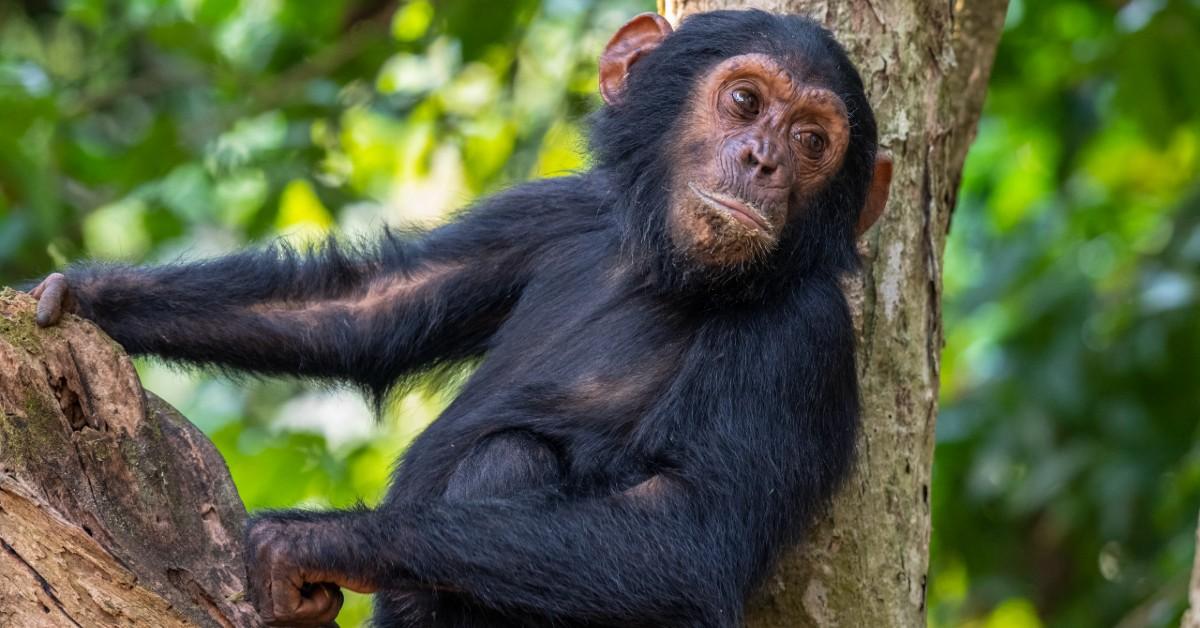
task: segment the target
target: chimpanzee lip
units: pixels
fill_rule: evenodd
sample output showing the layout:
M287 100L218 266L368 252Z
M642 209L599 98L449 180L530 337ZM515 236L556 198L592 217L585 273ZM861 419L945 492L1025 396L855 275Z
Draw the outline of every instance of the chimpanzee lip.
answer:
M688 186L703 202L711 207L728 213L739 222L750 228L760 230L768 234L773 233L769 222L755 206L748 202L731 196L703 189L694 183L689 182Z

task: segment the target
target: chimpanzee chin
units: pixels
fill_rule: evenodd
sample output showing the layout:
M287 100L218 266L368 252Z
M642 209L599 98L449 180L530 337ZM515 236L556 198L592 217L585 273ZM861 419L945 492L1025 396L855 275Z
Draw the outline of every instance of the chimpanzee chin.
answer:
M710 297L757 298L763 290L785 286L811 272L844 272L858 268L853 238L879 216L883 199L866 208L877 160L877 126L859 76L838 42L819 24L800 16L778 16L758 11L722 11L693 16L677 33L660 17L648 13L632 20L614 38L634 41L602 56L601 81L606 104L593 118L591 141L598 172L611 183L627 254L656 276L664 289ZM694 178L706 180L770 218L773 233L722 227L721 209L698 211L707 216L687 221L706 231L704 241L689 244L672 235L673 211L686 215L700 194L688 187ZM714 103L722 79L747 79L751 104L768 114L745 120L743 115L720 116L724 104L742 108L742 103ZM816 175L803 176L814 156L787 150L798 130L803 141L826 143ZM818 120L809 128L791 128L778 115L797 114ZM883 158L876 186L885 198L892 164ZM708 76L719 66L740 76ZM765 155L770 173L757 160Z

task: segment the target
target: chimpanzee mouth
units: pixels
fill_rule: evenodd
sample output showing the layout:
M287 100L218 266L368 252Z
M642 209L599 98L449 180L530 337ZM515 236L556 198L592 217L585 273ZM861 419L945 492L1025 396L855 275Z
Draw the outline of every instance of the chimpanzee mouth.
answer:
M749 229L762 232L772 236L773 232L770 222L765 218L760 210L749 202L727 195L702 189L694 183L689 182L688 185L701 201L711 208L721 211Z

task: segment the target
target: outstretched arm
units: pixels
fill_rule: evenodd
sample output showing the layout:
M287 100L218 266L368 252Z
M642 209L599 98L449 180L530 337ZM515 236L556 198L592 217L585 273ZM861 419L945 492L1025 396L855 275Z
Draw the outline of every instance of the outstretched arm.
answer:
M184 361L259 372L348 379L379 391L407 371L478 353L518 297L542 248L558 236L553 207L564 200L545 183L534 183L490 198L457 221L414 239L388 233L372 247L352 248L332 243L319 250L301 253L282 245L203 261L148 267L85 265L67 270L64 278L47 280L36 292L46 322L53 322L55 303L62 303L98 324L133 354L147 353Z
M85 267L68 270L67 279L81 315L95 322L133 354L150 354L196 364L212 365L265 374L285 374L350 380L380 391L405 372L441 360L460 358L476 351L503 318L521 286L518 273L499 271L482 251L428 251L429 243L388 237L371 252L347 253L332 243L321 252L299 253L280 247L238 253L208 261L152 267Z
M593 621L604 625L653 626L669 625L732 626L740 619L745 562L738 549L749 537L728 511L669 482L653 496L629 494L594 500L571 501L530 494L509 498L430 504L402 512L388 510L330 513L285 513L258 518L250 532L252 594L267 621L318 623L331 620L338 608L327 603L335 591L318 583L332 583L365 593L410 581L418 586L467 594L487 607L568 621Z

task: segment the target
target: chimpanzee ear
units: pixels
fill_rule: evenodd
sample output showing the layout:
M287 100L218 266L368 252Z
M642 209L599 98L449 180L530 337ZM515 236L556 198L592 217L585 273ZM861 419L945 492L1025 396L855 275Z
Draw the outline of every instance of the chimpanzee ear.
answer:
M605 102L611 105L619 102L629 70L636 60L659 45L663 39L672 33L673 29L666 19L655 13L642 13L631 19L620 28L609 41L599 60L599 74L600 92Z
M885 208L888 198L893 169L893 159L888 155L881 152L877 154L874 170L866 201L859 218L856 228L856 237L860 236L874 224L882 214Z

